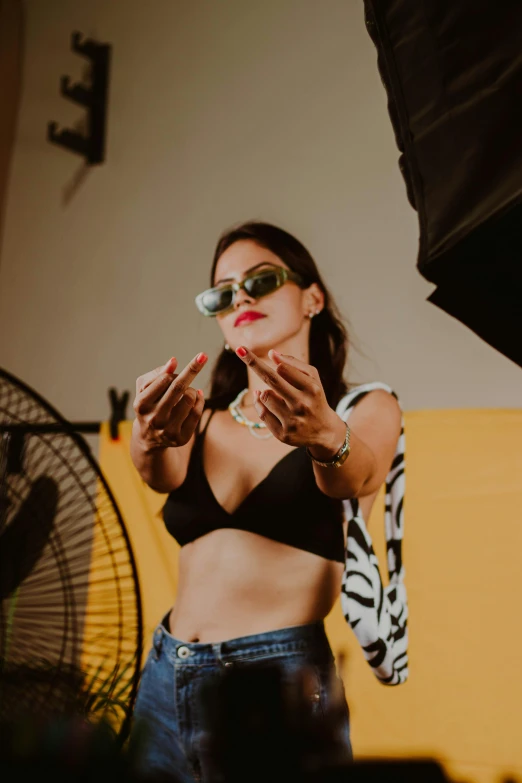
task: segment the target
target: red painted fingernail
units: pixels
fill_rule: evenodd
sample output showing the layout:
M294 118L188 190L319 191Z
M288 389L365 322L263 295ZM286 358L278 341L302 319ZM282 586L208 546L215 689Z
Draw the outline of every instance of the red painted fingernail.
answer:
M203 397L204 395L204 393L202 389L198 389L197 392L199 395Z
M196 356L196 361L200 364L201 364L205 363L208 357L203 353L199 353L197 357Z
M236 353L240 358L244 358L247 354L247 350L243 347L241 346L236 349Z

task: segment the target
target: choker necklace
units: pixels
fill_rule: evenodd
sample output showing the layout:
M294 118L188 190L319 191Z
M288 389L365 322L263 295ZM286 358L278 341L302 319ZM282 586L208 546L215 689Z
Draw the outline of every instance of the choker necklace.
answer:
M249 432L252 436L263 440L272 437L272 433L269 431L263 435L259 434L257 430L266 429L266 424L262 422L256 422L252 421L241 411L240 406L243 398L248 391L248 388L244 388L230 404L228 408L235 421L243 425L248 427Z

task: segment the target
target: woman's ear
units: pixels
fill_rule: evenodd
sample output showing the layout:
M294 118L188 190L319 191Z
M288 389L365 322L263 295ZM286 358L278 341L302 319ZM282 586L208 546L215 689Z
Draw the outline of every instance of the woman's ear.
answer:
M316 315L324 308L324 299L325 301L324 293L317 283L312 283L304 292L305 295L303 299L304 305L304 312L305 316Z

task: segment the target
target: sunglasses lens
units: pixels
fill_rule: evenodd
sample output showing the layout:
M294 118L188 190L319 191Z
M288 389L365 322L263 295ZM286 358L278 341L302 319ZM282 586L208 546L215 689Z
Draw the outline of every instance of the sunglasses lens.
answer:
M197 304L201 311L208 315L217 315L229 309L233 306L234 296L234 289L231 287L224 286L210 289L197 297ZM283 283L284 279L278 271L266 270L245 279L242 287L245 289L248 295L256 299L260 298L269 294L276 290Z
M244 286L248 294L254 298L260 298L271 293L277 289L279 285L279 278L276 272L266 272L253 276L252 278L245 280Z
M233 293L232 289L211 289L202 296L202 304L210 314L217 314L224 310L228 309L231 306L233 298Z

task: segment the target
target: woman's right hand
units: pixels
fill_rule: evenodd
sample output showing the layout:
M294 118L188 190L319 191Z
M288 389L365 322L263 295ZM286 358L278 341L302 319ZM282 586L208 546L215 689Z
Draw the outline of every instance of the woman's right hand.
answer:
M138 436L145 451L183 446L190 440L200 420L204 406L204 396L202 391L194 389L190 385L207 362L207 355L199 353L179 374L175 374L177 361L174 357L164 365L139 377L136 382L136 395L133 405L137 420Z

